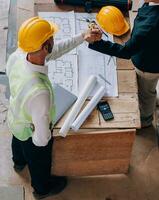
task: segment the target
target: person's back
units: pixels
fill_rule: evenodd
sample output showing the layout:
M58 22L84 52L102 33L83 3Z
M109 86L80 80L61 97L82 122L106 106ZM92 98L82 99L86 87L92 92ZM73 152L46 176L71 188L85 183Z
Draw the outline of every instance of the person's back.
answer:
M134 27L131 36L131 43L135 43L136 46L133 48L137 49L139 49L136 53L131 56L131 58L135 66L141 70L148 72L154 73L155 72L159 72L159 61L158 57L159 47L159 5L157 6L150 5L144 4L138 11L137 18L136 16L134 23Z
M34 97L40 93L44 91L46 91L52 95L52 87L47 75L39 73L38 71L34 71L30 69L30 65L28 61L26 60L27 54L19 49L17 49L9 58L8 60L6 70L7 68L7 74L9 79L10 89L10 104L8 112L8 123L9 127L12 131L12 134L17 138L22 141L29 139L29 137L33 137L34 140L35 135L36 134L32 135L34 127L33 126L33 121L32 116L31 116L27 105L30 98L31 99L34 95ZM55 116L50 114L49 118L51 123L54 117ZM51 113L54 113L54 109L55 108L51 107Z
M125 59L132 59L133 62L135 66L136 67L147 72L159 72L158 64L159 64L158 56L159 46L159 5L152 5L144 4L139 10L134 22L134 26L131 35L130 39L124 44L122 45L116 43L112 43L108 41L104 41L102 40L98 42L92 43L94 44L89 44L89 48L99 51L99 52Z

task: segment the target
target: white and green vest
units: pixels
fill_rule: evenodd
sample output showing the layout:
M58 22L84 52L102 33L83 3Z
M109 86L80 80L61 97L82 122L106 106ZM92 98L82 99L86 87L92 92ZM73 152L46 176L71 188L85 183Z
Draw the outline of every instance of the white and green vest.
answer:
M39 72L33 72L28 69L25 63L25 59L18 57L20 58L16 60L13 65L8 67L9 68L7 73L9 78L10 90L11 95L10 98L10 104L8 112L8 122L9 128L13 135L18 139L22 141L26 140L30 137L32 137L34 126L32 121L32 117L29 115L25 109L25 104L28 99L33 95L41 90L47 90L50 92L50 96L52 104L52 106L49 111L50 124L54 124L55 114L55 107L53 103L53 93L52 86L48 78L48 76Z

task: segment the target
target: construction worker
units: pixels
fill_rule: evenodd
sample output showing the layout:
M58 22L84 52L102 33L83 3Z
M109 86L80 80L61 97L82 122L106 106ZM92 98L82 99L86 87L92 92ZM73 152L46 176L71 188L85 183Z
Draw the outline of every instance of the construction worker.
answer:
M141 127L148 127L152 125L153 115L156 103L156 86L158 81L159 75L159 12L159 0L145 0L144 4L139 10L134 22L134 26L131 35L130 39L123 45L115 43L108 41L103 41L103 40L92 43L94 44L89 44L89 48L98 51L102 53L121 58L126 59L131 59L135 67L137 75L138 83L138 89L140 109L141 119ZM105 7L98 13L97 18L98 23L102 29L112 34L120 36L125 33L129 30L129 26L122 14L118 9L112 6Z
M24 22L21 26L18 33L18 49L9 57L6 70L8 75L11 95L10 98L10 104L8 112L8 125L13 135L12 144L12 148L14 168L17 172L21 171L27 163L31 177L31 184L34 189L33 195L34 195L36 199L41 199L50 195L57 194L63 190L67 184L67 180L65 177L51 176L51 156L53 141L52 133L51 132L55 116L55 110L53 92L52 87L47 75L48 69L46 62L52 59L56 59L74 48L85 40L86 41L91 42L95 40L100 40L99 29L88 30L73 37L62 41L55 45L53 39L54 36L58 30L56 25L38 17L33 17Z

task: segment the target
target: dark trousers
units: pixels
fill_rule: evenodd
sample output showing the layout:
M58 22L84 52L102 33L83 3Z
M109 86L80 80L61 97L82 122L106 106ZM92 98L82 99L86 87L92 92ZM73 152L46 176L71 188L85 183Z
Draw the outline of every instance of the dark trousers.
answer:
M40 194L45 194L49 192L50 188L49 182L51 175L51 158L52 152L53 138L49 141L48 145L44 147L39 147L34 145L32 141L32 138L30 138L26 141L21 141L16 138L13 136L12 140L12 144L13 162L17 165L23 165L28 164L29 171L31 176L31 184L35 191L39 193Z

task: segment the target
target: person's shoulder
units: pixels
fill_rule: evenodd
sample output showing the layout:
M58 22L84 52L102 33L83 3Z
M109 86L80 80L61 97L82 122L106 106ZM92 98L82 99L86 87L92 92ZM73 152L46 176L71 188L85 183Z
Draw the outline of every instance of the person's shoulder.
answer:
M136 16L134 27L135 25L135 34L140 34L138 35L142 34L142 36L147 35L150 33L152 33L157 30L158 30L159 22L159 6L144 6L146 7L141 7L138 12L137 17Z
M138 10L138 14L137 16L140 20L142 23L149 23L153 25L158 23L159 19L159 5L151 6L152 5L148 6L144 6L142 7Z
M9 55L8 60L15 60L16 58L20 59L22 55L23 54L24 54L18 47L14 52Z

